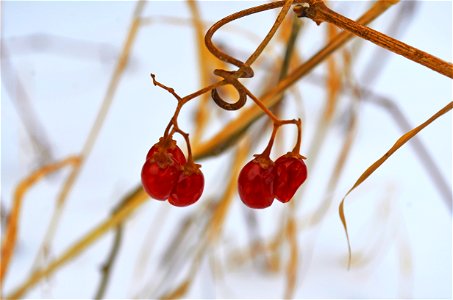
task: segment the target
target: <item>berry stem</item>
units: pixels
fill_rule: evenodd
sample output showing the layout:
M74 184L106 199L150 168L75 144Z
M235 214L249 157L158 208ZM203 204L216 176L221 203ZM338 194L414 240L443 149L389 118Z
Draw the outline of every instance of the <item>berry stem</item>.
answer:
M301 121L300 119L282 120L276 119L275 121L273 118L273 130L268 144L263 152L260 156L269 157L277 132L280 127L281 126L289 124L295 124L297 127L297 133L298 131L296 144L292 152L292 153L297 154L299 154L300 150L301 140Z
M167 86L157 81L155 78L156 77L154 73L153 75L152 72L150 75L152 79L154 85L162 88L163 89L164 89L170 93L180 102L182 99L174 90L174 89Z
M205 37L205 42L206 46L211 53L220 60L234 65L238 67L237 71L216 70L213 72L217 75L223 77L223 79L209 86L199 90L182 98L171 88L162 84L155 79L155 75L151 74L154 85L161 87L173 95L179 101L174 114L166 128L164 133L164 137L171 136L176 132L180 133L185 138L188 148L189 161L192 161L191 149L188 134L183 131L178 127L177 120L183 105L195 98L209 91L215 91L215 89L226 84L233 85L244 101L239 101L233 104L227 103L217 95L217 98L213 96L214 101L222 108L230 110L235 110L240 108L244 105L247 94L263 112L266 113L273 123L273 132L268 144L262 155L269 156L272 148L275 137L279 127L286 124L296 124L298 127L298 136L294 152L300 150L301 137L300 120L281 120L241 83L239 82L238 78L247 77L253 77L253 71L250 66L261 54L280 26L293 3L298 3L302 0L285 0L278 3L269 4L242 11L227 17L214 24L208 31ZM239 18L265 10L279 7L283 7L273 25L268 33L256 49L245 62L240 61L224 53L214 46L212 39L213 34L224 25Z
M243 85L240 83L239 83L241 87L252 100L262 109L264 113L266 113L273 122L274 124L277 123L281 122L263 103L262 101L257 98L254 94Z
M274 140L279 127L281 126L276 123L273 123L273 129L270 140L269 140L268 144L263 152L260 156L266 157L268 158L270 157L270 153L273 146Z
M159 87L165 90L173 95L177 99L178 103L174 114L166 128L164 132L164 137L171 136L176 132L182 133L183 137L185 133L178 127L177 120L182 106L191 100L203 94L212 90L213 89L225 84L225 80L221 80L209 86L199 90L182 98L176 93L174 89L167 86L156 80L156 75L151 73L150 75L152 79L154 85ZM170 131L172 127L174 128Z
M184 137L187 147L188 155L188 159L186 160L190 163L194 163L193 162L191 147L189 138L189 134L185 132L180 129L175 127L174 130L174 132L176 132L180 134Z
M297 129L297 139L296 144L293 150L292 151L293 154L300 154L300 150L302 135L302 129L301 131L302 123L300 117L298 120L297 118L295 125L296 123Z
M193 99L216 88L226 84L226 82L225 80L221 80L217 82L208 86L193 93L188 95L181 99L181 101L182 105L183 105Z

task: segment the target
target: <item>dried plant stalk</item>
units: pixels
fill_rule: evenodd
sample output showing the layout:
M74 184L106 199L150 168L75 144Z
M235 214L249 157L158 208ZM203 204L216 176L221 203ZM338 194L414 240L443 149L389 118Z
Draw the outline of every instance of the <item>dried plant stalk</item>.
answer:
M345 195L340 203L339 208L339 213L345 232L347 240L348 246L348 268L350 267L351 261L351 247L350 242L344 210L344 203L346 198L353 190L359 186L393 154L406 143L414 137L418 133L438 118L443 115L449 111L453 108L453 100L426 121L421 124L408 132L399 138L391 148L381 157L370 166L365 171L357 180L354 184L348 191Z
M19 223L19 217L24 195L29 189L41 179L48 174L56 171L68 165L77 166L80 162L80 158L77 156L72 156L61 161L42 167L23 180L21 182L17 187L14 196L13 205L7 226L6 233L2 243L1 252L0 284L2 285L11 259L15 248Z
M331 10L324 4L323 0L307 0L308 6L298 6L293 10L301 17L308 17L314 20L318 25L323 22L328 22L333 24L362 38L372 42L379 46L391 51L415 62L425 66L441 74L453 79L453 65L434 56L386 35L351 20Z
M57 203L49 225L45 237L36 257L33 269L37 269L40 259L44 256L45 250L50 248L50 245L55 234L64 208L64 204L66 199L78 177L82 166L92 150L108 113L121 78L127 65L130 52L137 36L138 30L140 27L140 16L144 8L145 0L138 1L134 11L133 18L129 31L108 86L102 104L95 121L88 136L80 154L81 163L73 169L64 183L57 199Z
M49 263L46 267L35 271L16 289L12 293L5 298L9 299L16 299L20 298L32 287L45 277L49 276L59 268L75 257L79 255L107 232L121 223L127 218L148 199L148 196L142 189L134 193L129 194L126 198L125 204L119 211L96 227L78 241L76 242L59 257Z

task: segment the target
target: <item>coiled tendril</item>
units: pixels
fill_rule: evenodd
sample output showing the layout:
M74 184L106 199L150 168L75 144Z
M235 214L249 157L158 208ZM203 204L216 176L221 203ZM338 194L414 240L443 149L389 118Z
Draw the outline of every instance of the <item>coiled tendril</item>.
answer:
M214 56L220 60L234 65L240 68L236 71L229 71L221 69L215 69L213 73L218 76L222 77L225 83L233 86L237 91L239 95L239 99L235 103L230 103L224 100L219 94L216 88L212 89L211 94L214 101L218 106L226 110L237 110L245 105L247 98L247 92L243 85L239 82L238 78L250 78L254 76L254 71L250 66L260 54L273 36L293 3L301 2L298 0L292 1L290 0L279 1L255 7L238 12L228 16L215 23L207 32L205 36L205 44L207 48ZM274 24L265 38L245 63L221 51L213 44L212 39L213 34L220 28L226 24L232 21L245 16L271 9L277 8L278 7L282 7L282 8Z

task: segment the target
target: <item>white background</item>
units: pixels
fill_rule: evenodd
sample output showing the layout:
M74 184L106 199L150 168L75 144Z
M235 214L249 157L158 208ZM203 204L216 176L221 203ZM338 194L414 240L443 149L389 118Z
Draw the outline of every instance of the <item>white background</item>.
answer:
M346 209L353 250L361 252L379 245L369 265L347 271L345 265L347 247L337 210L339 201L363 171L392 145L403 134L385 111L371 104L364 103L361 108L357 138L333 199L334 204L320 227L299 231L300 261L295 298L451 298L451 230L451 214L410 144L404 146L347 199ZM10 62L31 99L31 104L48 136L56 160L79 152L93 123L130 23L135 2L9 2L2 2L2 45L8 49ZM155 18L156 22L141 28L132 52L130 63L120 83L111 109L94 149L68 199L63 220L59 226L52 253L55 257L106 217L119 199L138 184L141 165L148 149L161 135L175 107L175 99L150 83L149 73L155 73L160 81L173 87L181 96L199 89L194 31L188 26L162 24L156 16L191 17L187 5L181 1L147 3L144 15ZM228 155L202 161L206 182L204 195L198 204L186 209L172 208L166 203L149 200L129 222L107 296L121 298L134 296L165 270L158 264L163 251L183 218L220 193L225 184L222 178L229 164ZM368 45L355 60L354 75L357 82L395 101L414 126L423 122L451 100L451 80L397 55L387 55L381 75L371 84L361 81L366 67L376 54L376 46ZM26 278L51 216L55 198L67 170L40 183L27 194L21 213L19 238L4 290L11 291ZM15 92L9 94L2 85L1 102L1 202L10 209L14 187L36 167L37 158L14 103ZM277 274L266 273L250 264L231 270L225 267L223 280L214 280L207 261L202 266L188 297L283 298L285 268ZM30 291L27 297L92 298L99 281L99 267L108 253L113 236L109 235L60 270L47 282ZM451 2L419 1L414 15L396 38L448 61L452 61ZM346 94L341 100L334 125L309 176L301 203L298 214L301 219L309 217L322 198L344 135L341 129L341 116L350 100ZM451 117L450 112L425 129L420 136L450 187L452 178ZM306 154L316 131L317 120L325 101L324 89L303 79L299 86L303 97L304 115L297 115L297 108L289 98L284 115L289 118L303 117L305 131L302 153ZM211 253L225 264L225 251L247 243L248 238L244 218L246 209L237 197L228 217L223 238ZM219 2L200 2L201 15L210 23L236 11L260 3L243 1ZM298 44L302 58L308 58L324 45L325 25L318 26L306 19L304 33ZM144 262L145 276L133 277L139 252L150 226L156 226L155 217L165 212L165 222L154 229L160 234L151 241L154 247L148 262ZM276 202L271 208L257 213L262 236L270 238L278 227L275 221L288 206ZM245 18L236 24L263 37L272 23L276 10ZM252 52L257 42L230 33L219 32L218 39L240 55ZM369 7L366 3L340 1L331 5L350 18L356 18ZM395 6L371 25L384 33L399 10ZM191 132L194 104L182 110L180 125ZM312 71L320 76L326 72L324 63ZM223 125L218 121L211 126L208 137ZM248 79L247 83L254 90L260 84ZM399 267L404 258L410 265L409 269ZM159 297L151 291L145 297ZM283 265L289 255L285 249ZM268 53L269 61L276 54Z

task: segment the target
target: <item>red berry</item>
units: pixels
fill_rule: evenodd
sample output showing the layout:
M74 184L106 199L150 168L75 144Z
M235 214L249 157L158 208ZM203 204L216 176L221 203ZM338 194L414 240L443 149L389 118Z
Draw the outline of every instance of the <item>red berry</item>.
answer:
M252 208L266 208L272 204L274 197L274 180L275 176L274 169L274 164L270 158L258 156L244 166L240 173L238 180L238 189L240 197L244 204Z
M176 141L170 138L160 138L159 142L152 146L152 147L149 151L146 157L147 160L152 158L153 155L159 150L170 153L171 154L175 161L179 163L181 166L185 164L186 163L186 159L181 149L176 145Z
M142 168L141 178L144 189L152 198L159 200L166 200L175 186L181 173L182 167L186 162L184 155L179 147L177 146L175 141L168 137L162 138L149 150L145 163Z
M289 153L282 156L276 160L275 165L275 169L276 177L274 183L274 192L276 199L284 203L290 201L302 183L306 180L307 176L307 168L301 156L296 154Z
M199 199L202 194L204 187L204 177L202 173L199 169L198 165L188 163L184 168L184 170L179 177L178 181L171 194L168 200L172 205L180 207L186 206L190 205L194 203Z
M141 174L142 184L145 191L153 198L159 200L166 200L169 196L175 185L181 173L181 167L173 161L169 164L165 166L159 166L159 163L151 159L145 162L143 166Z

